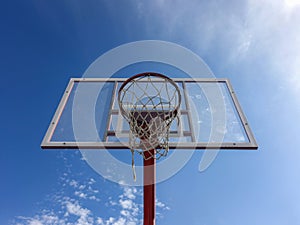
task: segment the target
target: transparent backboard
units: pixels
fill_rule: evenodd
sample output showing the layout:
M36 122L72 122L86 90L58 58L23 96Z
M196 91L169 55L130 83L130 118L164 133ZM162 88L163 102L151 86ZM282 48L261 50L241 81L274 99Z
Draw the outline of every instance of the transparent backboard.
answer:
M53 149L62 148L70 149L74 148L91 149L124 149L128 148L129 138L129 127L128 122L121 116L119 108L117 98L119 88L127 78L72 78L69 83L48 129L41 146L43 148ZM228 79L209 79L175 78L174 80L179 87L182 99L177 119L172 122L169 135L169 149L257 149L257 145L245 116L242 111L231 85Z

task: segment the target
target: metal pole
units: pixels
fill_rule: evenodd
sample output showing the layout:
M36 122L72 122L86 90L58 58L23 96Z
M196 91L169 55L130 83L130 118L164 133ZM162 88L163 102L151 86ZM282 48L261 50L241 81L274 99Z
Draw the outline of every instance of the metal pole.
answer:
M144 177L144 184L143 188L144 194L144 225L155 225L155 173L156 175L155 166L156 161L155 159L151 157L151 158L147 160L143 160L144 165L143 169ZM144 152L146 158L150 157L150 155L154 155L155 154L155 150L153 148L152 150L146 151Z

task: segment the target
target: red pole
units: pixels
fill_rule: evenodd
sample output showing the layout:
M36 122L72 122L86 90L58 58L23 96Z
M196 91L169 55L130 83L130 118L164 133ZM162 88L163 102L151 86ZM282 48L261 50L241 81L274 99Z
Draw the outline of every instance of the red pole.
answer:
M151 157L150 159L146 160L144 159L143 163L144 163L143 171L144 175L144 184L143 188L144 192L144 225L155 225L155 171L155 159ZM150 157L150 155L154 155L155 151L153 148L152 150L146 151L144 153L146 158Z

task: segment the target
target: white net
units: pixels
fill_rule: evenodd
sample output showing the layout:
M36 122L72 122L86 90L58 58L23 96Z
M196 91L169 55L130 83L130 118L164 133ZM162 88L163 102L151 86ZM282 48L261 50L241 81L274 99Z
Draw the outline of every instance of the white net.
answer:
M120 108L123 116L128 122L130 127L129 140L129 146L132 152L132 153L137 152L143 156L145 160L152 158L158 159L163 156L167 155L169 149L168 145L169 137L169 131L172 121L176 118L181 99L179 88L174 81L164 75L153 73L143 73L130 78L120 87L118 99Z

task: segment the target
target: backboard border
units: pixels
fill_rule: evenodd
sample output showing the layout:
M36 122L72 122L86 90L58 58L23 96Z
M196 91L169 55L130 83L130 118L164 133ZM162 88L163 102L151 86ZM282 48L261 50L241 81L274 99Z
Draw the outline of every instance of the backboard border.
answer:
M71 91L74 86L75 82L122 82L128 79L126 78L71 78L65 90L57 108L44 137L41 144L41 149L113 149L129 149L129 147L123 143L105 142L64 142L50 141L66 104L70 95ZM235 107L249 141L250 142L233 142L211 143L202 142L194 143L169 143L169 149L188 149L230 149L235 150L239 149L244 150L242 149L256 150L258 146L248 122L239 102L231 84L228 78L171 78L176 82L211 82L216 83L220 82L226 83L230 96Z

